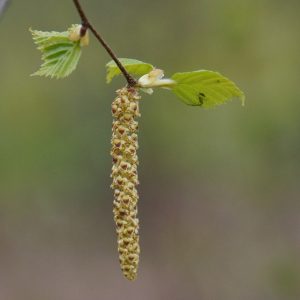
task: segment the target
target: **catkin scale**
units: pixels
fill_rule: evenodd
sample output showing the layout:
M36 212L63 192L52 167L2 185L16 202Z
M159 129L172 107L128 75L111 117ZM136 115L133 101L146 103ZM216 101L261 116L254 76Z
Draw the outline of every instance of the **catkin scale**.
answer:
M113 163L111 175L112 179L112 188L114 192L113 212L116 225L120 266L125 277L130 280L136 279L140 253L139 240L139 222L137 216L137 211L138 193L136 187L138 184L137 168L138 162L137 152L138 146L137 134L138 128L138 123L135 119L140 116L139 111L139 104L140 96L135 88L125 87L117 91L117 98L113 101L111 109L114 120L112 125L111 154Z

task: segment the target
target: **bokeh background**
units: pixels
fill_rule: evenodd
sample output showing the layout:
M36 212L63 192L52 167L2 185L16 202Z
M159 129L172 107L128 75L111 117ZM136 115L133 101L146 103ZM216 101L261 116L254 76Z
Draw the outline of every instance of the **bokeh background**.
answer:
M33 44L27 28L63 31L72 23L78 23L79 19L71 1L15 1L10 4L0 22L0 299L7 300L157 299L244 300L296 300L300 299L300 75L300 4L298 0L187 0L183 1L115 0L81 0L92 22L120 56L141 59L165 70L166 77L174 72L202 69L218 70L236 82L246 94L246 106L242 108L238 101L210 110L186 106L167 90L156 91L153 96L144 95L141 103L140 136L140 199L139 208L142 253L138 279L133 283L123 279L118 263L109 176L111 167L110 148L111 120L110 106L116 89L125 84L121 76L110 85L105 84L105 65L110 59L95 39L91 38L91 46L85 49L77 71L63 81L28 76L40 65L40 55Z

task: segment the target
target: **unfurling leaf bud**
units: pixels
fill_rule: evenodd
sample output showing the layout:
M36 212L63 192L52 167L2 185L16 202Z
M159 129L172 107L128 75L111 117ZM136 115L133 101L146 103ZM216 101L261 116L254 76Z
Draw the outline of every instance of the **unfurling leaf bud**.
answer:
M112 128L111 153L113 160L113 164L111 176L113 180L111 187L114 189L114 204L113 208L114 218L117 229L118 247L120 266L125 277L130 280L134 280L137 275L137 271L139 260L140 247L139 246L139 222L137 218L137 209L138 195L136 187L138 183L137 171L138 159L136 154L138 147L137 137L138 122L134 119L140 115L138 109L140 97L136 89L126 87L117 91L117 97L112 104L112 114L114 118Z
M72 27L68 29L69 34L68 37L71 41L76 42L80 40L80 45L83 46L88 46L89 44L89 35L88 31L85 31L85 33L82 37L81 34L82 25L76 24L77 25L72 25Z

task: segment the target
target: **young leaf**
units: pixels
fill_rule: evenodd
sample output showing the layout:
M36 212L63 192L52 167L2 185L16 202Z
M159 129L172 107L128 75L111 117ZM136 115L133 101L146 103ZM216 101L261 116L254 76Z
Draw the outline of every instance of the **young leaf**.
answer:
M143 75L149 72L154 68L152 65L138 60L125 58L119 58L120 61L125 68L128 73L136 75ZM106 64L107 71L107 75L106 77L107 83L110 83L113 78L121 73L120 69L118 67L114 61L113 60Z
M70 37L73 32L79 25L73 25L68 31L62 32L46 32L34 30L30 29L34 42L38 47L36 48L42 52L42 60L43 62L39 70L32 75L44 76L54 78L62 78L67 76L74 71L78 63L79 59L81 55L81 44L80 38L77 40L71 40Z
M235 97L240 98L243 105L245 98L244 93L231 81L225 77L220 74L216 72L204 70L199 70L199 71L179 73L175 73L171 78L178 83L172 87L172 91L187 104L195 106L201 106L205 108L210 108L227 102Z

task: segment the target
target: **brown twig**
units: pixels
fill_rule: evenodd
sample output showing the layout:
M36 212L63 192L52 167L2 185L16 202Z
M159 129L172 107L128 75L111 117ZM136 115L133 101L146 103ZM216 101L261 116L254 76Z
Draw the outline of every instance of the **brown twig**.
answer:
M84 12L79 0L73 0L75 6L81 19L82 24L81 35L83 37L89 28L96 38L98 40L108 53L115 62L118 67L126 79L128 83L128 86L132 87L136 85L137 81L127 72L125 68L110 47L96 30L91 24L88 19L85 13Z

